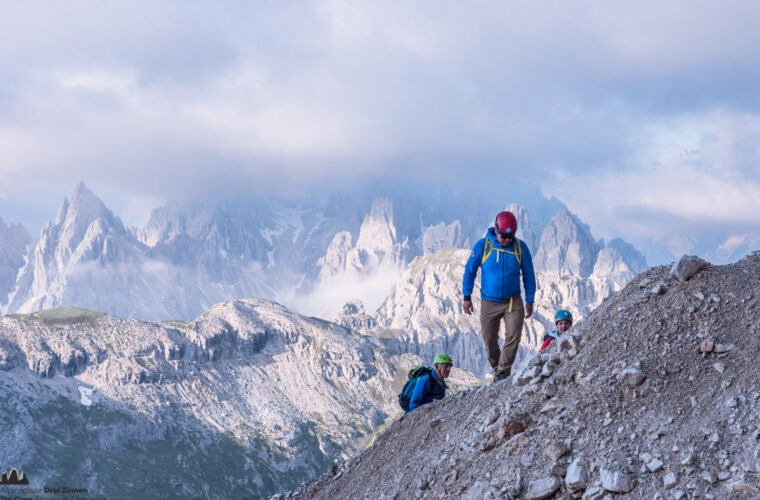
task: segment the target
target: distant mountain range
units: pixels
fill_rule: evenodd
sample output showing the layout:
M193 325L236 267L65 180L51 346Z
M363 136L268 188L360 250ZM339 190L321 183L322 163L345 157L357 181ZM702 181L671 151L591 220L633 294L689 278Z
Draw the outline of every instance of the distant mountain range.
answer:
M64 200L54 221L44 226L38 239L31 239L22 227L0 224L0 307L3 313L30 312L61 305L75 306L133 319L192 319L215 303L242 297L262 297L289 305L292 309L325 316L336 313L352 292L341 291L340 283L364 283L360 289L375 300L363 298L373 310L383 301L394 281L412 260L448 248L469 248L491 223L494 214L505 207L497 202L472 201L445 191L430 197L400 192L371 198L359 192L353 196L335 195L313 202L288 202L280 200L228 200L185 203L156 208L144 228L128 228L83 184L78 185L70 200ZM541 267L551 273L590 275L598 254L615 252L634 274L646 266L642 256L624 242L614 241L606 245L594 242L587 228L581 222L575 236L586 239L560 249L547 233L544 243L544 229L564 206L559 202L522 189L520 236L526 241ZM371 277L387 277L373 288Z

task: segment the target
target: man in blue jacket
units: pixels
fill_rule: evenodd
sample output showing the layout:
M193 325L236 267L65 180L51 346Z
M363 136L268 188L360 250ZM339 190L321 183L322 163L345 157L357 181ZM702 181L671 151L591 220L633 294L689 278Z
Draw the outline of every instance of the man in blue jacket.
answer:
M502 211L496 217L494 227L490 228L485 236L476 243L466 264L463 279L463 311L470 315L474 309L471 297L478 268L481 268L481 327L489 361L494 371L494 380L502 380L509 376L515 358L525 319L530 318L533 312L533 306L536 284L530 251L525 243L516 237L517 223L515 216L510 211ZM500 323L503 319L506 329L505 341L502 349L499 348L498 339ZM521 298L520 279L521 275L525 291L525 306Z
M434 370L421 377L415 384L409 406L409 412L413 411L416 407L444 398L447 387L444 380L449 377L450 371L452 367L452 360L447 354L437 354L434 360Z

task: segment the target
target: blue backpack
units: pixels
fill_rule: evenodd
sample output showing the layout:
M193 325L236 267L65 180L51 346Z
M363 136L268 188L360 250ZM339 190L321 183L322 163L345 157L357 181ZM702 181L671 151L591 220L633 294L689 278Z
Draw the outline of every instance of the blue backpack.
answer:
M408 375L408 379L398 397L399 404L406 413L410 410L410 404L412 395L417 381L422 377L432 373L432 369L421 365L409 370Z

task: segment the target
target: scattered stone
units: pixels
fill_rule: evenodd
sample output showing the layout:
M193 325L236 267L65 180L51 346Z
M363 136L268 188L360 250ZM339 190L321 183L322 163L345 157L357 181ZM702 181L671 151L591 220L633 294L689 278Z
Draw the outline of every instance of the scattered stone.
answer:
M647 378L639 369L635 368L627 368L618 374L617 379L627 385L631 387L636 387L642 384Z
M558 339L558 344L560 349L566 351L577 350L577 344L574 338L570 335L560 335Z
M501 412L498 406L494 406L490 411L485 422L485 426L491 425L493 423L501 416Z
M742 480L740 480L735 482L729 483L728 487L733 491L747 491L757 493L758 489L751 484Z
M702 301L706 298L702 292L698 291L693 295L699 300Z
M541 372L541 364L538 365L528 366L520 373L514 378L514 383L521 386L525 385L535 378L539 376Z
M678 278L681 282L685 282L702 269L709 264L705 261L696 256L692 256L684 255L678 262L674 264L670 272L670 274Z
M539 413L544 414L555 411L559 408L557 404L551 401L547 402L541 409Z
M601 468L600 473L603 488L608 491L620 493L626 493L631 491L633 486L629 476L625 474Z
M685 498L687 496L685 492L681 490L677 490L674 494L674 500L681 500Z
M601 488L594 486L594 487L587 489L583 495L581 500L602 500L606 496L606 492Z
M549 377L553 374L556 367L556 365L552 363L546 363L543 367L541 371L541 375L544 377Z
M658 459L655 458L645 465L650 472L657 472L662 469L664 465L662 461Z
M640 281L639 286L642 289L647 287L652 281L650 278L645 278Z
M549 477L536 480L529 483L528 488L525 494L525 500L542 500L551 496L560 488L561 484L560 480L555 476L551 476Z
M726 401L726 406L730 408L736 408L738 404L736 399L735 398L731 398Z
M728 352L734 350L735 346L732 342L732 344L720 344L720 343L715 346L715 352L720 353Z
M561 441L553 441L547 448L545 452L547 456L551 461L555 462L565 454L569 451L565 443Z
M720 362L717 362L712 365L715 370L722 374L725 370L725 366L724 364Z
M718 473L718 480L720 481L724 481L730 478L731 477L731 473L730 472L722 471Z
M577 491L585 489L588 482L588 476L586 471L585 462L582 457L576 457L568 467L565 477L565 483L568 489L572 491Z
M667 289L664 283L660 282L655 285L649 292L653 295L663 295L666 291Z
M675 472L669 472L663 476L663 481L664 486L666 489L670 489L674 487L677 483L677 476Z
M701 353L710 353L714 351L715 349L715 345L714 341L710 340L704 340L700 346L699 351Z

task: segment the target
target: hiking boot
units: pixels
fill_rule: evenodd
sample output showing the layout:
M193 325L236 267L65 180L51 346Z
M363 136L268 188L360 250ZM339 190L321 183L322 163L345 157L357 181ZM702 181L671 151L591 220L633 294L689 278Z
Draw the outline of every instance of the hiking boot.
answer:
M501 372L503 373L494 373L493 380L495 382L497 382L501 380L505 380L508 376L508 374Z

